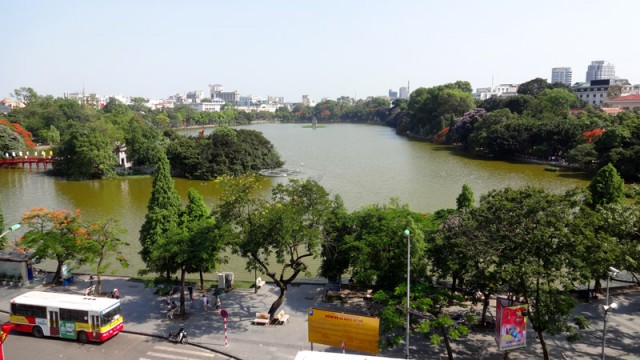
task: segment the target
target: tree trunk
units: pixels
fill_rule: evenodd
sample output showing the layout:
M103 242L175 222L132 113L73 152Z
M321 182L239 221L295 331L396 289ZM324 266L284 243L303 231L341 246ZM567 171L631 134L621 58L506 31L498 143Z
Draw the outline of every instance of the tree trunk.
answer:
M199 272L200 283L200 287L203 292L205 292L204 285L203 271L201 269Z
M95 294L100 295L102 294L101 281L101 274L99 270L101 269L102 263L102 257L101 257L98 262L96 270L97 281L97 285L95 290Z
M279 296L274 302L271 306L268 312L270 321L271 322L275 316L277 311L282 304L284 303L285 299L285 294L287 290L287 284L286 284L278 282L275 284L277 284L280 290L280 294Z
M181 268L180 283L181 288L180 291L180 316L184 317L186 312L185 309L185 299L184 288L185 274L186 272L184 267Z
M52 284L55 286L60 279L61 277L62 269L64 262L57 261L57 267L52 280Z
M488 294L483 293L483 308L482 312L481 323L483 327L486 323L486 314L488 310L490 299L490 294L486 293Z
M454 360L452 347L451 346L449 337L446 329L443 329L442 334L444 339L448 357L449 360Z
M545 339L542 331L537 331L536 329L536 332L538 335L543 351L544 360L550 360L549 355Z

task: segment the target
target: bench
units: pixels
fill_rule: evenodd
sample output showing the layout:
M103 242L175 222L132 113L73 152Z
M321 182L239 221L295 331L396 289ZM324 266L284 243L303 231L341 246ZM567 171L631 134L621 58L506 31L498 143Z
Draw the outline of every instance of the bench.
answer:
M262 277L258 277L256 280L256 281L255 285L257 289L259 289L263 286L264 286L266 282L265 281L260 278Z
M284 311L280 311L277 316L277 324L282 325L284 325L288 323L289 315L285 314Z
M256 313L255 319L253 321L254 324L268 325L269 323L269 315L268 313L264 313L258 312L260 313Z

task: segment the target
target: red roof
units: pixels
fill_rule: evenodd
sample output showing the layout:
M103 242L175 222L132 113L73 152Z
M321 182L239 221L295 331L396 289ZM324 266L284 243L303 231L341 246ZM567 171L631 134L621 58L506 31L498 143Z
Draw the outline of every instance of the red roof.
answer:
M629 95L621 96L613 99L612 101L640 101L640 94L631 94Z
M614 115L618 113L626 111L624 109L614 108L601 108L602 111L608 114L614 114Z

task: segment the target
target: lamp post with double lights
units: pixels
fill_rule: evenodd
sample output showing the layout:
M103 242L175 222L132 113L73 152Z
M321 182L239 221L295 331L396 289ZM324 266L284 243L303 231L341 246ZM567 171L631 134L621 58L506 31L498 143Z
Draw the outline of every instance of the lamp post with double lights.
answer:
M614 277L621 271L609 266L606 287L606 299L604 307L603 305L604 313L604 321L602 337L602 350L601 359L605 360L606 333L608 312L611 310L615 310L619 307L615 302L610 304L609 303L609 282L611 277Z
M411 233L409 229L405 229L403 234L407 236L407 249L408 247L407 256L407 284L406 315L406 359L410 359L410 350L409 352L410 340L410 261L411 245L410 241Z

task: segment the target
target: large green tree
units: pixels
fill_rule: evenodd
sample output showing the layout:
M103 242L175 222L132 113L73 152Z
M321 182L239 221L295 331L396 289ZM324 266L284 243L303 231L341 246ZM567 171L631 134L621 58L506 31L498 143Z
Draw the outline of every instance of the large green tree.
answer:
M427 247L423 230L424 215L413 212L405 205L400 204L395 200L386 205L376 205L368 206L351 214L351 235L347 236L347 244L346 249L350 255L351 272L356 283L369 286L374 285L379 288L386 289L392 289L406 281L406 269L408 240L411 240L412 276L417 280L426 274L426 265L424 261ZM403 232L409 228L411 235L406 237Z
M590 194L591 205L594 207L601 206L607 204L612 204L621 203L624 199L624 182L613 165L610 163L598 170L587 188Z
M326 237L326 225L333 202L326 191L313 180L302 181L293 179L287 184L278 184L272 190L272 195L269 201L263 200L258 192L259 177L249 175L236 178L222 177L219 182L223 190L220 203L215 211L217 222L226 223L235 241L232 245L236 253L247 259L247 270L253 270L257 267L267 275L280 290L280 294L268 311L272 319L285 300L286 291L291 283L302 273L306 273L308 269L307 260L318 256ZM278 272L273 271L279 267Z
M215 225L209 210L200 194L194 189L189 189L187 203L181 212L177 224L169 230L168 236L162 238L153 245L152 258L159 259L171 258L174 266L179 272L179 280L181 285L180 298L180 315L185 316L185 277L187 273L194 273L215 268L219 255L224 245L224 236Z
M63 265L72 263L81 264L86 257L86 243L89 237L88 233L82 222L78 211L72 212L65 210L49 210L42 208L35 208L24 214L22 222L30 229L24 235L20 245L33 250L35 262L40 262L46 259L53 259L56 263L56 269L52 281L55 285L61 278Z
M147 207L147 213L143 224L140 231L140 238L141 248L140 253L142 260L146 263L146 272L166 273L167 275L176 270L176 265L173 259L165 253L154 253L154 248L157 243L164 240L170 240L168 235L171 230L175 229L178 225L179 217L181 213L181 204L179 196L175 189L174 182L170 174L170 167L167 158L161 151L157 165L150 198Z
M583 281L589 275L584 273L581 264L586 258L577 256L575 239L569 232L574 220L573 215L581 202L577 192L556 195L540 189L528 187L516 190L510 188L492 191L481 198L478 208L474 209L474 221L484 230L483 235L488 241L499 245L496 268L500 270L503 283L515 297L529 305L529 319L533 329L537 333L545 359L550 359L544 334L556 335L565 332L571 332L573 328L568 325L568 320L576 301L570 292L574 287L574 282Z
M100 178L108 178L114 176L114 168L117 164L117 159L114 150L115 145L114 138L109 136L110 132L109 127L99 123L87 124L76 123L71 130L68 131L59 145L55 147L54 152L56 155L54 166L55 172L60 175L75 180L80 180Z

